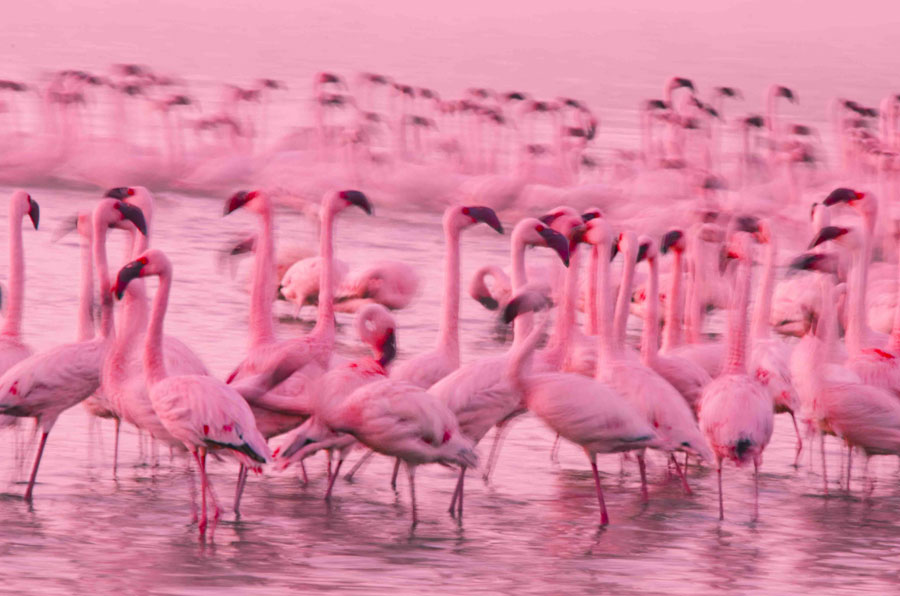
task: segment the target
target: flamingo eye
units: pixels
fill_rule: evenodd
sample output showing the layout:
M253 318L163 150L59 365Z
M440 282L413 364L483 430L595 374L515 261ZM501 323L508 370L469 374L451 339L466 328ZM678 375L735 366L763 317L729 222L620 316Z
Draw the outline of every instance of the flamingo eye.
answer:
M462 209L462 213L465 215L469 215L470 211L468 207L463 207Z
M865 193L861 192L856 192L855 195L855 199L853 200L859 200L864 198L865 197Z
M539 225L535 227L535 230L540 233L541 232L543 232L545 228L544 227L543 225Z
M128 196L134 196L135 194L135 192L133 188L128 188L127 192Z
M140 257L140 258L136 260L143 265L147 265L148 263L148 258L144 256L145 257Z

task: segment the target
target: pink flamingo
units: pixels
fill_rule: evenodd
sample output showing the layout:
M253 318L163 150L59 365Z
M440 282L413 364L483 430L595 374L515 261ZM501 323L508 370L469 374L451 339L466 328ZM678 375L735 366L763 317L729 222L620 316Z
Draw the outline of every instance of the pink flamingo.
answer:
M358 388L387 376L387 368L396 356L396 323L392 315L382 305L372 304L359 311L355 322L361 341L372 349L372 355L335 366L315 382L315 406L313 415L299 427L286 435L281 447L275 450L276 460L282 469L297 461L301 462L308 457L323 449L328 449L330 462L331 451L339 451L338 463L333 473L329 470L328 486L325 498L330 499L334 484L346 455L358 442L350 435L334 433L323 423L315 412L322 407L328 407L347 396Z
M212 534L220 514L215 494L206 473L206 454L209 449L223 449L247 467L257 470L271 458L266 441L257 429L252 412L243 397L232 387L208 375L185 375L169 376L163 351L163 326L172 280L172 267L170 261L162 251L151 249L119 271L115 288L116 296L121 299L127 286L133 279L154 275L159 277L159 285L154 301L145 341L144 362L149 398L157 415L168 433L192 453L197 463L202 483L202 509L199 527L201 535L205 532L208 520L206 502L208 494L213 510Z
M733 302L730 310L726 338L726 358L722 374L705 387L701 400L699 416L701 429L711 444L716 457L719 494L720 519L724 519L724 510L722 486L722 462L727 459L741 465L752 461L754 467L755 489L755 517L758 517L758 470L762 460L762 454L772 435L774 423L774 413L772 400L761 384L747 373L747 322L752 260L751 236L744 232L737 232L729 249L728 257L738 259L739 269L737 273Z
M9 297L6 307L6 314L0 334L0 375L14 364L30 356L32 351L21 339L21 326L24 308L25 280L25 270L22 228L22 220L26 215L30 218L34 228L38 228L40 208L25 190L16 190L10 198L9 205Z

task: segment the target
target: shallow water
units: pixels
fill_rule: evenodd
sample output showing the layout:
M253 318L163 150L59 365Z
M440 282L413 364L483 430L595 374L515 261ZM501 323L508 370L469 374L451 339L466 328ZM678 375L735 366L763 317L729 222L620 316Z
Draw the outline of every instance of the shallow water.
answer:
M862 461L856 461L853 497L837 487L837 444L829 444L833 498L822 498L821 478L804 453L799 470L793 467L794 437L790 420L780 415L762 467L759 522L752 522L752 477L749 471L726 468L726 522L717 521L715 475L710 469L691 470L693 497L683 497L678 480L668 477L664 460L650 456L650 503L641 504L635 463L608 456L599 458L612 525L601 529L591 472L583 452L564 444L559 466L548 460L553 435L534 418L524 417L508 434L491 487L471 473L467 486L465 518L460 525L446 513L454 483L454 472L437 466L423 467L417 476L421 524L411 531L408 488L402 474L397 494L389 488L390 461L377 457L350 483L339 481L332 505L323 502L325 457L307 460L311 483L303 487L294 468L284 473L270 471L249 481L240 522L229 511L237 468L230 462L212 462L212 478L226 512L211 544L198 544L196 526L189 523L189 479L184 462L140 445L136 433L125 428L118 480L111 473L112 424L91 422L78 406L63 415L49 439L32 507L21 501L28 464L20 470L14 462L15 439L24 441L30 430L0 436L5 454L0 471L5 483L0 501L0 568L5 592L70 593L89 585L96 594L138 590L162 594L279 593L297 589L372 594L422 591L441 584L456 593L721 593L760 593L792 589L884 592L897 581L896 561L900 548L895 512L900 504L897 463L891 457L873 461L868 474L878 482L872 500L862 500ZM166 331L186 340L220 377L229 371L244 348L247 298L240 271L235 279L217 266L216 251L229 239L256 224L249 213L221 218L221 200L158 196L154 244L170 253L176 272ZM338 221L338 256L358 265L364 258L397 258L413 249L425 290L410 309L399 312L401 356L431 345L435 336L440 276L439 219L436 215L386 212L377 208L374 219L350 210ZM95 201L93 195L48 190L32 193L42 206L42 231L25 233L28 277L24 336L37 351L74 335L77 247L73 236L53 245L49 233L63 217ZM492 315L468 298L463 300L462 334L466 361L499 350ZM463 279L485 259L503 263L507 240L482 226L463 235ZM313 224L287 211L278 221L280 242L311 242ZM359 353L348 315L339 314L339 343L343 352ZM283 337L301 333L305 327L284 316L277 331ZM534 249L528 258L547 259L546 251ZM122 254L115 238L109 254Z

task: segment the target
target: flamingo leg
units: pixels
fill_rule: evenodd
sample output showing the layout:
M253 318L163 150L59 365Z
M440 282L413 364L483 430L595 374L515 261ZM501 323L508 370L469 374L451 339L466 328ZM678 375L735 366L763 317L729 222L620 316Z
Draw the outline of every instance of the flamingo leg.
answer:
M213 509L213 521L209 528L210 530L210 538L212 538L219 519L221 515L221 510L218 504L218 500L213 487L206 473L206 459L207 451L205 448L201 448L202 454L201 458L203 475L205 480L206 488L210 500L210 504Z
M189 478L189 488L191 503L191 522L195 524L198 520L197 502L196 489L196 483L193 471L191 469L190 462L188 461L187 471Z
M457 511L457 516L459 520L462 520L463 510L464 486L465 473L466 469L464 466L461 470L459 484L458 506Z
M195 460L201 477L201 513L198 525L201 538L205 532L208 521L207 514L206 488L207 480L205 472L200 457L199 452L195 450L193 454Z
M25 501L31 501L33 490L39 466L45 446L48 437L49 431L42 432L42 435L31 473L29 481L24 497Z
M392 474L391 481L391 488L396 490L397 484L397 477L398 477L401 460L398 457L395 461Z
M794 412L790 411L790 416L791 416L797 439L797 446L795 456L794 467L798 467L799 459L803 447L803 443L798 425L796 419Z
M240 517L240 504L248 474L248 469L241 463L239 470L238 478L235 491L234 504L234 512L237 517Z
M353 476L357 473L366 462L374 455L374 451L369 450L361 457L351 469L345 477L346 481L352 481Z
M327 477L329 484L331 483L332 471L332 453L330 449L326 451L327 469Z
M465 471L465 466L461 467L461 468L459 477L454 490L449 509L449 513L453 516L455 511L457 500L462 489L463 478Z
M601 486L598 468L596 462L596 456L593 454L588 454L590 460L596 488L598 500L601 511L601 525L609 525L609 518Z
M722 483L722 460L718 458L717 463L717 470L718 490L719 502L720 516L719 520L724 520L723 488Z
M846 486L848 494L851 492L851 479L852 457L852 446L848 444L847 470L847 481Z
M689 454L685 453L683 468L684 479L685 478L687 478L688 472Z
M821 443L820 450L821 448L822 466L823 486L824 494L827 498L828 492L827 470L825 452L825 435L823 434L821 438Z
M334 484L344 460L340 458L337 463L333 474L331 474L325 498L326 501L330 500Z
M677 474L681 479L683 491L685 495L693 495L692 491L688 484L686 477L682 470L682 469L675 456L673 452L671 455L671 460L673 463Z
M407 470L409 481L412 506L412 526L413 528L418 524L417 510L414 479L415 475L415 466L411 464L407 463Z
M754 521L759 519L759 459L755 457L754 462L754 488L755 492L754 511Z
M499 450L506 427L507 422L503 421L497 425L488 459L487 465L483 474L483 479L486 484L489 484L491 474L495 466L499 454Z
M114 441L113 470L113 479L115 480L117 477L117 466L118 462L119 442L121 421L117 416L114 419L115 430Z
M560 443L560 437L558 433L557 433L552 446L550 456L551 462L555 463L559 463L559 459L558 455Z
M638 462L641 479L641 497L643 502L647 502L649 500L646 473L646 468L644 454L642 451L641 453L637 455Z

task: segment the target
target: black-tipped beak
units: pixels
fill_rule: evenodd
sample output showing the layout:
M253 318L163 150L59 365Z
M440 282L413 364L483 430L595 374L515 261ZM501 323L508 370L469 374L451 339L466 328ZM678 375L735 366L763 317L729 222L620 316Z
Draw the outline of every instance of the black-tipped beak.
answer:
M120 202L114 207L122 214L124 218L132 222L141 234L145 236L147 235L147 225L142 210L138 207L124 202Z
M381 346L381 350L382 354L378 361L381 366L385 367L393 361L396 356L397 352L396 335L394 330L390 328L387 332Z
M829 258L827 255L820 253L804 253L793 259L789 265L789 273L793 271L812 270L817 270L822 271L827 270L826 264Z
M684 234L681 230L673 230L668 232L664 235L660 244L660 251L662 254L666 254L670 248L682 239Z
M778 93L780 96L785 98L792 103L797 103L797 98L795 93L790 89L786 87L780 87Z
M739 216L736 221L737 230L753 234L757 234L760 230L759 222L758 218L751 216Z
M855 200L861 199L863 195L849 188L838 188L834 190L824 199L823 204L826 206L831 206L842 202L849 203Z
M562 215L559 213L552 213L541 216L538 220L547 225L551 225Z
M500 234L504 234L504 230L500 221L494 210L488 207L478 206L473 207L467 207L468 214L474 221L484 223L488 225Z
M119 271L113 291L117 299L121 300L128 284L134 279L140 277L146 262L140 259L127 264Z
M737 254L725 247L724 246L720 252L719 259L719 270L720 274L724 274L727 269L728 265L731 261L739 258Z
M372 215L373 211L372 206L365 194L356 190L349 190L345 191L341 191L339 196L349 203L357 206L364 210L368 215Z
M68 217L61 222L51 238L52 242L57 242L71 232L77 229L78 225L78 215Z
M569 265L569 243L565 236L548 227L544 227L539 233L545 242L546 246L556 251L566 267Z
M230 197L226 202L223 215L227 215L247 204L252 199L251 193L242 190L237 192Z
M638 249L636 262L639 263L646 259L647 254L649 247L649 243L640 244Z
M125 200L129 195L129 187L116 187L108 190L104 196L108 198L114 198L120 200Z
M620 251L619 242L619 237L613 240L610 253L610 261L614 260L616 256Z
M492 311L498 309L499 305L498 301L488 295L476 297L476 300L480 303L487 309Z
M601 216L599 213L591 211L592 212L587 212L583 214L582 215L582 221L586 223Z
M232 247L228 253L232 256L237 256L243 254L248 253L253 251L255 247L256 237L252 236L239 242Z
M546 297L535 291L527 290L513 298L504 310L503 317L504 323L509 324L517 317L522 314L528 312L536 312L551 306Z
M584 241L584 236L587 230L586 226L580 225L571 230L570 247L569 245L570 254L573 252L578 244Z
M28 213L29 217L33 224L34 229L38 229L40 217L40 208L37 202L29 196L29 209Z
M813 248L827 241L833 240L848 233L849 229L836 226L827 226L822 228L810 243L808 248Z
M677 87L689 88L693 93L695 90L693 83L690 79L682 78L677 78L676 81Z

